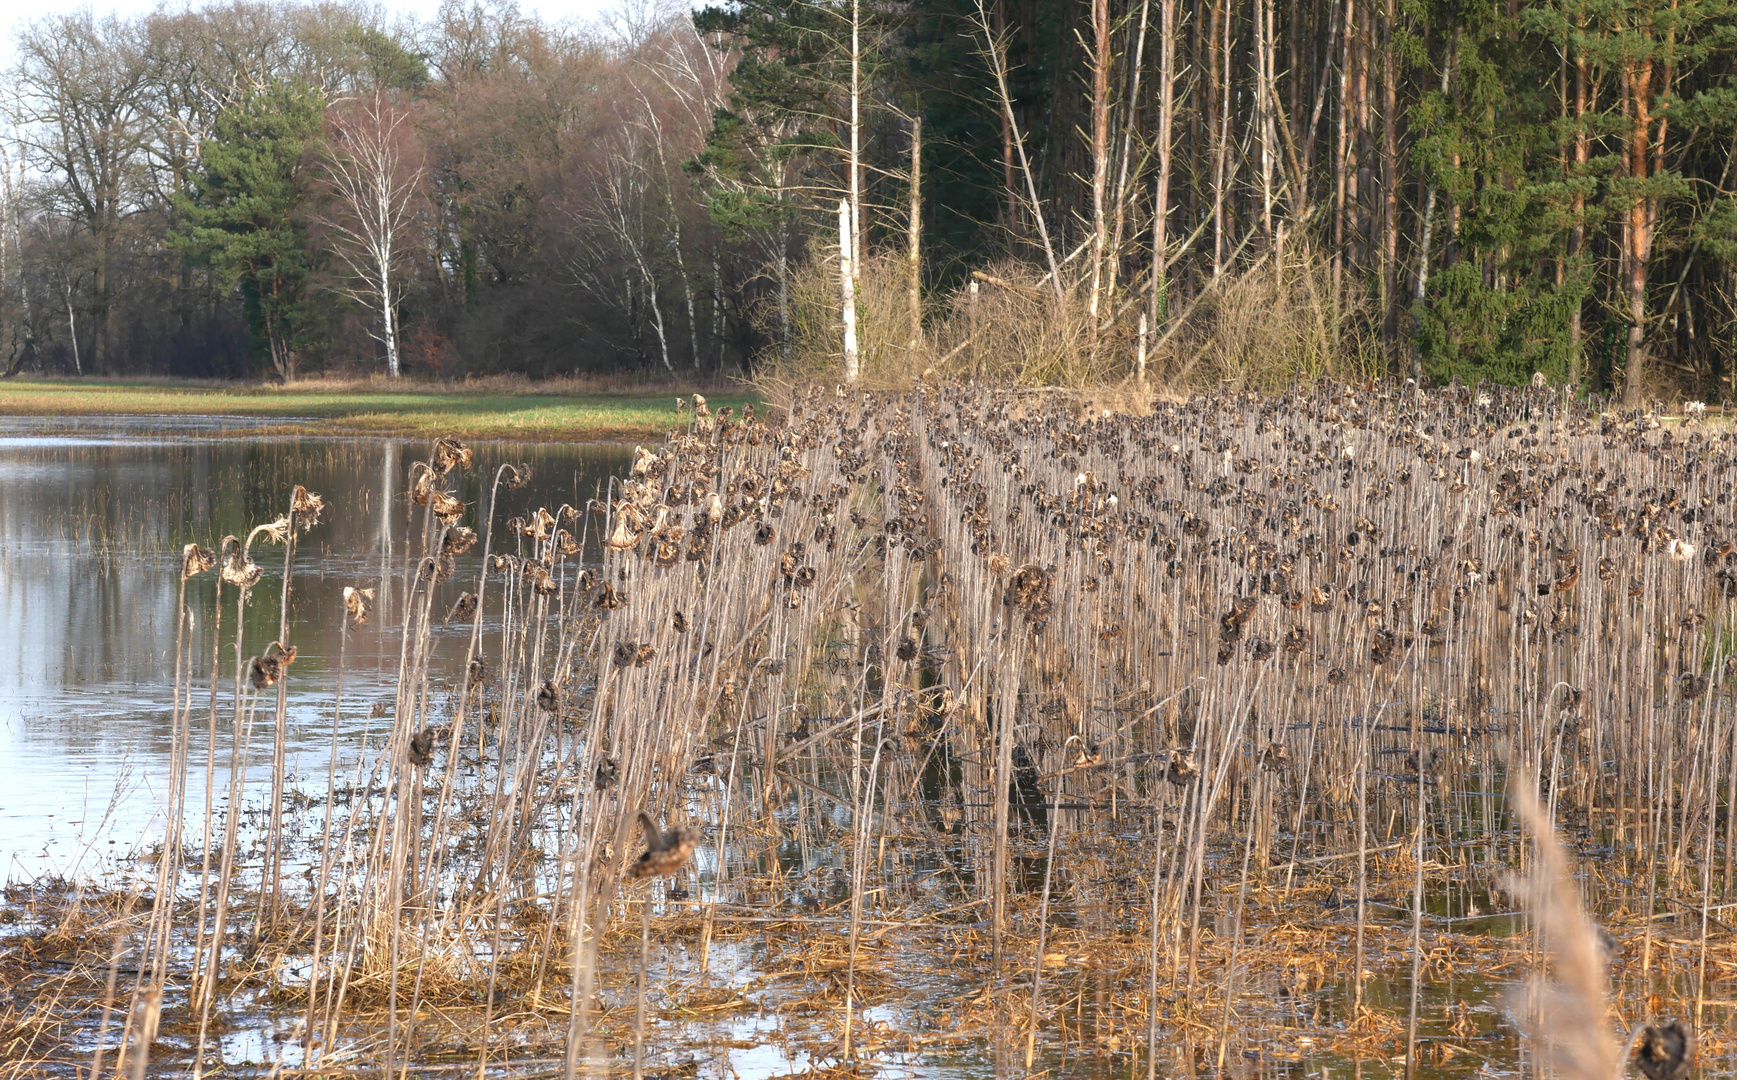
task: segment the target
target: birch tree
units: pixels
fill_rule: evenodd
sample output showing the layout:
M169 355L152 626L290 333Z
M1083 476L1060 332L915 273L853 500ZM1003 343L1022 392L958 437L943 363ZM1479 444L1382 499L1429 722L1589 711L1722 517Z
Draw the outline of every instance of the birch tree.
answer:
M377 319L372 333L385 350L389 376L401 376L397 309L404 290L403 263L410 250L424 170L404 150L411 133L408 113L394 105L384 92L374 92L335 111L329 123L329 145L319 165L333 200L333 212L324 218L330 248L344 270L339 290L369 310Z

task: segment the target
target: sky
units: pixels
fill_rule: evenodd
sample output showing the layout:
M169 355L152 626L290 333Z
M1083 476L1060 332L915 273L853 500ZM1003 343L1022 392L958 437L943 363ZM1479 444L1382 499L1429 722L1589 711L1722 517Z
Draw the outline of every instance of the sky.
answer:
M114 13L124 16L142 15L160 6L173 10L188 6L199 6L196 0L0 0L0 67L10 66L13 55L13 31L20 22L45 16L88 9L99 15ZM538 16L547 22L596 20L626 8L655 4L658 0L518 0L517 6L523 14ZM391 18L400 14L428 20L438 9L442 0L372 0Z
M34 18L51 14L89 9L99 14L113 12L124 15L142 14L159 6L158 0L30 0L0 0L0 24L6 27L9 36L11 26L21 18ZM518 8L526 14L537 14L549 22L568 18L591 19L605 12L623 6L622 0L519 0ZM441 0L375 0L389 16L400 12L427 18L438 9ZM172 10L186 5L183 1L163 4Z

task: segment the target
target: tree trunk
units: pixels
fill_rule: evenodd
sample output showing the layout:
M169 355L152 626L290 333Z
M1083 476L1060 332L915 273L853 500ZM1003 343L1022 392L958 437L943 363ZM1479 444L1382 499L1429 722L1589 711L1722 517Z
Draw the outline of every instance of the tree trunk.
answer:
M921 212L922 118L916 115L912 120L907 265L907 299L909 321L909 350L913 361L921 356L923 341L921 258Z
M1224 215L1226 162L1228 135L1228 70L1221 72L1221 66L1228 69L1229 51L1228 13L1223 0L1214 0L1210 16L1208 55L1209 65L1207 88L1209 135L1212 145L1212 221L1213 243L1212 278L1215 283L1223 272L1227 241ZM1221 79L1224 86L1224 96L1220 97Z
M789 230L786 222L780 218L777 228L777 242L774 258L777 292L777 305L779 328L779 344L781 357L786 360L790 357L791 297L789 267Z
M844 373L846 383L855 384L860 376L860 361L858 353L854 264L852 245L854 231L850 203L848 199L840 201L839 211L840 274L842 305Z
M1160 58L1158 136L1158 177L1155 185L1152 249L1151 333L1162 335L1167 312L1167 226L1173 153L1175 21L1175 0L1160 0Z
M1394 10L1395 0L1384 0L1381 35L1383 77L1382 171L1381 299L1384 337L1389 365L1398 362L1398 156L1397 55L1393 39L1395 25Z
M1429 275L1433 216L1437 199L1437 188L1432 182L1428 186L1422 214L1421 238L1419 242L1418 266L1413 301L1414 323L1411 338L1411 377L1421 383L1422 379L1420 343L1418 339ZM1454 42L1450 44L1448 54L1444 60L1439 91L1445 97L1450 85L1457 44L1457 34Z
M83 373L76 324L75 312L72 300L72 290L69 283L65 290L65 299L69 328L69 333L75 364L75 373L81 377Z
M1576 56L1575 64L1573 168L1570 173L1571 184L1583 177L1589 158L1589 138L1586 126L1588 99L1587 61L1584 56ZM1582 300L1577 299L1571 308L1569 318L1569 384L1578 388L1583 377ZM1585 196L1577 185L1571 198L1571 218L1573 222L1569 238L1568 255L1571 267L1576 271L1585 246Z
M1050 281L1056 300L1062 300L1064 292L1059 266L1048 230L1034 175L1014 116L1012 99L1007 77L1006 59L1001 38L994 33L982 0L977 0L978 27L989 40L989 56L996 81L996 87L1005 121L1009 127L1030 203L1032 213L1048 266Z
M1133 61L1130 72L1126 113L1123 120L1123 137L1119 157L1117 182L1112 192L1113 222L1107 276L1107 291L1112 297L1117 293L1129 198L1129 180L1133 157L1134 136L1139 117L1139 95L1148 23L1150 0L1141 0L1140 16Z
M92 344L93 371L101 372L105 370L106 350L105 343L109 303L109 235L106 227L95 238L95 246L92 322L94 326L94 336Z
M1639 406L1644 388L1646 293L1651 238L1649 200L1637 195L1629 209L1627 217L1626 287L1629 324L1625 362L1625 402L1631 409ZM1628 153L1629 175L1643 182L1649 175L1651 61L1643 61L1630 69L1627 75L1631 108Z
M401 369L396 320L395 306L392 300L392 290L389 264L383 264L380 280L380 296L382 320L382 339L386 349L389 376L395 379L401 377Z
M1091 60L1092 96L1091 103L1092 205L1091 209L1092 237L1088 310L1090 319L1089 338L1096 345L1100 308L1103 301L1103 275L1107 244L1106 194L1108 175L1110 28L1108 0L1092 0L1091 16L1092 20L1093 48Z
M1351 95L1351 70L1357 29L1355 0L1345 0L1344 48L1340 71L1335 147L1333 163L1334 206L1333 221L1333 245L1331 275L1332 303L1336 319L1341 308L1342 284L1345 258L1347 204L1349 196L1351 144L1350 123Z
M849 197L850 205L850 245L853 261L859 259L863 248L862 235L863 221L861 150L861 57L860 34L860 0L851 0L851 51Z
M1010 235L1016 229L1018 220L1018 200L1015 170L1015 152L1012 109L1005 109L1001 116L1002 158L1004 193L1004 227ZM1005 0L994 0L992 7L992 32L997 43L1004 39L1007 28L1005 9Z
M1262 233L1270 240L1273 234L1273 170L1274 156L1272 118L1273 105L1272 94L1273 75L1270 66L1269 18L1271 9L1268 0L1253 0L1253 50L1255 88L1253 120L1259 148L1259 159Z

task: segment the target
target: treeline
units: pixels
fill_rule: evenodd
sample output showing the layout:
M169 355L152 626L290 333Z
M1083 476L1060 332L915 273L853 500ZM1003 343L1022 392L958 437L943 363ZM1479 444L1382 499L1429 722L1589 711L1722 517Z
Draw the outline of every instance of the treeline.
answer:
M547 26L502 6L449 5L428 25L384 25L368 8L280 3L220 5L123 21L61 16L24 25L18 36L3 297L13 365L207 374L320 367L464 373L773 367L898 381L922 371L1075 382L1122 378L1269 385L1321 373L1521 382L1537 374L1628 397L1730 398L1737 346L1737 0L1242 0L741 0L589 29Z
M1028 366L1044 334L1006 329L1050 289L1075 353L1105 375L1156 366L1169 377L1273 384L1313 372L1523 381L1536 374L1626 396L1729 397L1737 339L1737 65L1737 11L1729 0L1232 0L835 0L743 0L699 15L702 30L730 35L743 52L706 158L771 207L823 186L813 211L821 217L839 193L859 202L868 251L906 249L912 140L921 134L922 267L932 285L1004 251L1031 267L1023 277L977 273L977 291L926 308L934 359L983 344ZM786 161L807 161L810 173L790 176Z
M160 10L135 19L61 14L21 24L12 35L17 64L9 79L0 287L0 344L5 370L231 376L327 371L454 375L515 372L537 376L638 367L684 371L740 366L755 346L750 296L761 256L713 227L682 164L698 154L723 87L727 54L702 42L686 14L592 27L555 26L521 16L511 4L447 4L429 24L389 23L370 5L269 0Z

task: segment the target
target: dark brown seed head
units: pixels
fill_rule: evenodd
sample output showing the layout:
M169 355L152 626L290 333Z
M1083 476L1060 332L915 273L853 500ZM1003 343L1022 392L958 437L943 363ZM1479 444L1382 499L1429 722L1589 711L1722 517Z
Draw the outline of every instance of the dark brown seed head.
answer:
M435 442L432 462L434 471L443 476L450 472L454 467L468 469L472 461L472 451L465 444L454 438L442 437Z
M543 711L553 713L558 712L561 706L563 695L562 687L553 680L546 680L539 689L537 697L537 704Z
M1648 1026L1642 1034L1635 1052L1635 1063L1650 1080L1685 1080L1695 1066L1697 1059L1696 1037L1692 1027L1682 1021L1673 1021L1661 1026Z
M432 763L434 749L440 732L435 728L431 727L411 736L407 756L411 764L418 767L425 767Z
M526 563L527 576L530 580L535 593L540 596L549 596L558 591L558 584L545 566L540 563Z
M282 675L282 663L278 658L271 656L256 656L249 662L249 681L255 690L260 690L274 685Z
M1165 772L1165 779L1174 785L1183 785L1191 781L1199 772L1198 765L1191 750L1176 749L1171 751Z
M670 875L679 871L691 857L698 840L698 831L691 828L676 828L661 832L654 819L642 811L639 815L639 822L645 833L647 846L646 851L627 869L629 878L644 878Z
M478 539L476 532L472 528L461 526L453 526L446 529L442 536L441 545L442 555L449 557L458 556L471 549L476 543Z
M455 620L462 622L470 621L476 614L478 602L476 595L468 591L462 593L449 609L445 618L445 622L449 623Z
M597 761L594 784L596 790L600 791L607 790L615 786L619 772L619 763L614 757L604 756Z
M428 504L430 510L436 518L446 524L455 524L464 513L466 504L450 493L443 491L436 491L431 494Z

